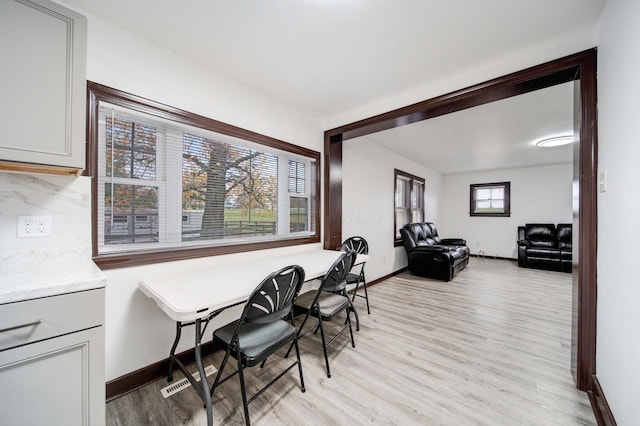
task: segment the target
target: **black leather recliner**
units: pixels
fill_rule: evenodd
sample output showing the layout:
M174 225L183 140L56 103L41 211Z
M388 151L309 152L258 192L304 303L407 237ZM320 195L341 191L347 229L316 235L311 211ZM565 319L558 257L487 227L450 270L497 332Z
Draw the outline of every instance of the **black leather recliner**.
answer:
M449 281L469 263L470 250L466 244L466 240L457 238L440 239L435 224L428 223L411 223L404 226L400 231L407 254L409 271L419 276Z
M571 272L572 268L572 224L526 224L527 225L518 227L518 266L523 267L534 268L567 272Z

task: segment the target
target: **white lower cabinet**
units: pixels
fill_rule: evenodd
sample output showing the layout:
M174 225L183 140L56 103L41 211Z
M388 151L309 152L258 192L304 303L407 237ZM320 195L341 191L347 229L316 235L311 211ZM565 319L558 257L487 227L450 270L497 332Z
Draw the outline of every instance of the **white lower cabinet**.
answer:
M0 305L0 408L2 425L13 426L29 425L66 426L82 425L101 426L105 424L104 321L104 288L75 293Z

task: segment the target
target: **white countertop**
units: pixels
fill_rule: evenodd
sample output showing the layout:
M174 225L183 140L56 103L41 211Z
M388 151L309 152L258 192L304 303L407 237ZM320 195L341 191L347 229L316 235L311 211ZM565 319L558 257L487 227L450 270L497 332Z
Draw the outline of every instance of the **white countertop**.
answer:
M102 272L91 259L87 251L59 250L40 251L32 250L0 253L0 304L15 302L73 292L105 287L106 279Z

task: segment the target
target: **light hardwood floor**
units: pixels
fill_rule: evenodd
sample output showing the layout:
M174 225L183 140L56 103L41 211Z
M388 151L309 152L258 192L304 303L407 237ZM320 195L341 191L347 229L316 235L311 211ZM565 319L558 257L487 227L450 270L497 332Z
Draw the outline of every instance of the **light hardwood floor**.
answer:
M448 283L417 277L405 272L369 288L371 315L367 315L363 298L356 301L361 319L361 331L355 334L356 348L350 347L348 335L344 335L329 348L332 378L326 378L319 336L307 335L300 340L306 393L300 391L297 370L293 370L249 406L252 425L353 424L424 425L596 425L586 394L576 389L570 372L571 274L520 268L513 261L472 258L468 267ZM107 404L107 425L206 425L206 416L201 402L191 387L166 399L158 391L168 383L160 380ZM238 380L234 377L215 391L214 403L214 424L244 424ZM272 375L284 362L280 359L270 359L264 370L253 368L245 376L251 391L257 388L254 384ZM220 365L221 353L205 358L205 364Z

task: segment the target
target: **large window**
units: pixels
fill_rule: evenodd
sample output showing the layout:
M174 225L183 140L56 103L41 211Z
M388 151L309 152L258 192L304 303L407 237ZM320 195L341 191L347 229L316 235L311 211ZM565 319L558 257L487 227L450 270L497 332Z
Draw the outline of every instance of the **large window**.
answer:
M500 182L502 183L470 184L470 216L510 217L510 182Z
M394 241L396 246L402 244L400 230L406 223L423 222L425 217L424 212L424 203L425 179L401 171L396 169L394 173L395 181L395 228Z
M125 266L313 242L319 241L318 190L319 153L146 100L89 82L90 103L89 118L91 165L89 171L94 179L94 258L101 267Z

